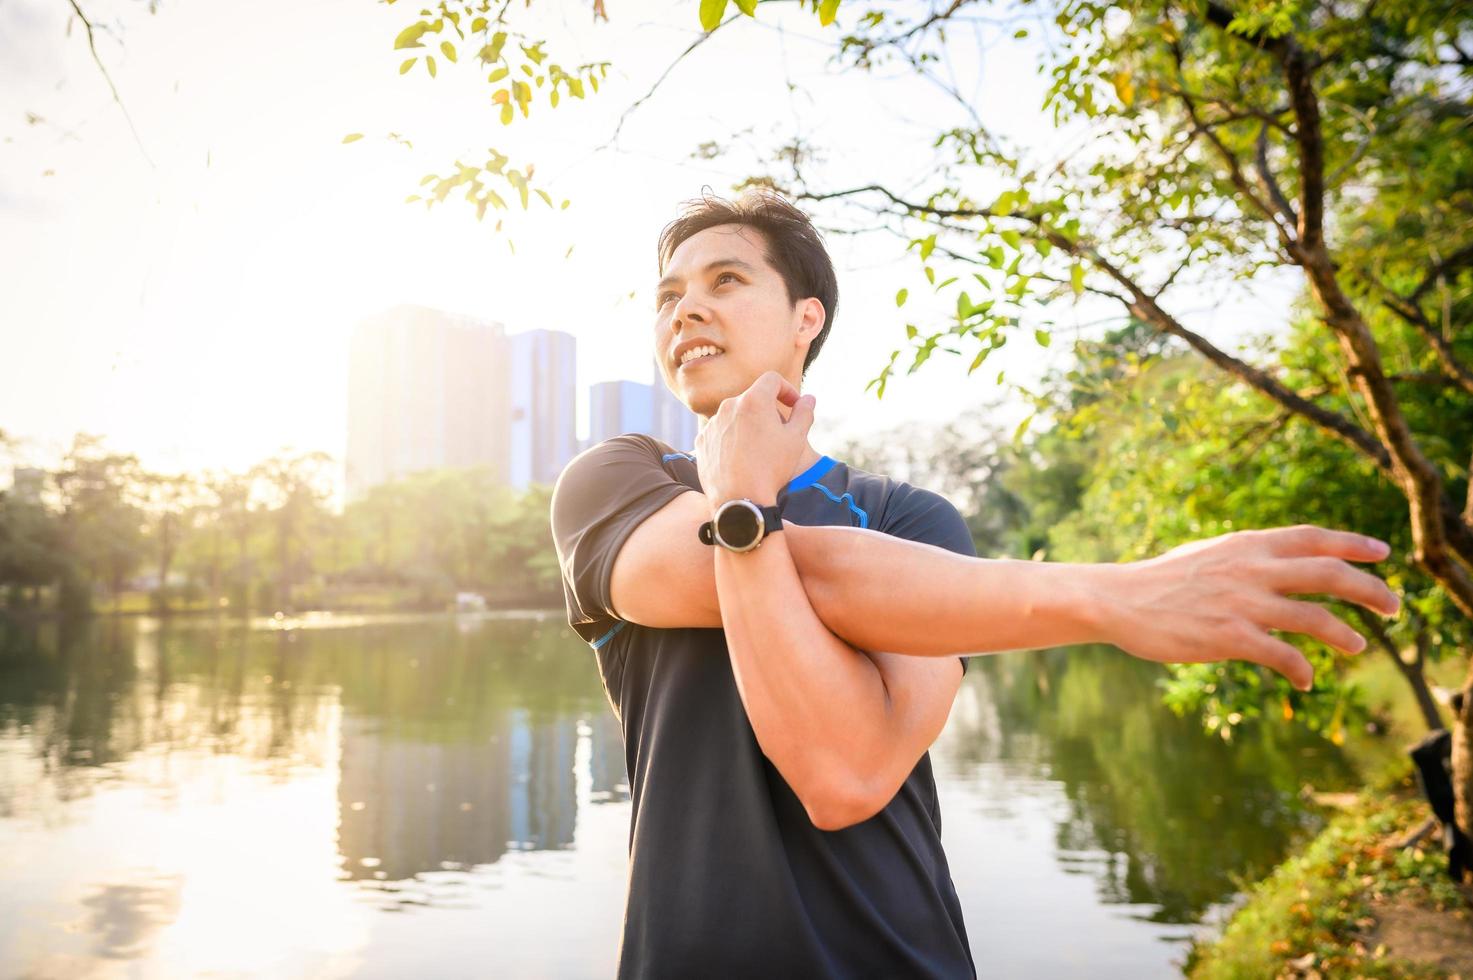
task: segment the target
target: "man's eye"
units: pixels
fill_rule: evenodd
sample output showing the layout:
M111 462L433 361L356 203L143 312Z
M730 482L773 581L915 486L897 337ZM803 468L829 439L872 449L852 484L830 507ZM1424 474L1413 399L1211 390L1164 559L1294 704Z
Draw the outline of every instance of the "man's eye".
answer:
M660 294L657 300L657 308L663 307L668 299L676 295L670 292ZM718 275L716 282L719 284L723 278L730 276L735 282L740 280L735 274L729 272L725 272Z

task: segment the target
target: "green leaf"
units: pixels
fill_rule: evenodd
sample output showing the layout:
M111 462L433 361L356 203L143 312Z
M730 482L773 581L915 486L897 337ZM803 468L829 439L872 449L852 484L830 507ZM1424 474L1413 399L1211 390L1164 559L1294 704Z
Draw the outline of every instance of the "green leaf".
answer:
M457 55L456 50L450 41L442 41L440 48L445 57L452 63L457 62Z
M820 22L822 26L827 26L835 21L840 0L822 0L819 12Z
M404 61L399 68L399 73L402 75L408 72L416 62L418 60L417 57L412 57Z
M1046 348L1050 345L1051 337L1048 331L1041 329L1035 329L1035 338L1039 345Z
M969 375L982 365L993 348L987 347L983 347L979 352L967 370L967 374Z
M908 295L908 289L902 288L896 293L895 302L897 307L902 307L906 302Z
M727 0L701 0L699 8L699 18L703 30L709 32L719 26L727 4Z
M957 316L961 319L965 319L970 316L974 309L971 301L966 291L962 291L957 298L956 308Z
M501 66L489 74L487 79L488 83L494 83L506 77L509 72L509 66Z
M925 266L923 270L929 282L934 286L935 282L935 273L933 268L929 266Z
M421 21L404 29L396 38L394 44L395 49L424 47L418 40L429 28L429 24Z
M914 339L918 333L918 329L912 324L906 324L906 331L907 339Z
M927 260L931 254L935 246L937 237L934 233L926 238L921 240L921 246L920 257L923 262Z
M433 79L437 74L437 69L436 62L433 56L426 56L426 61L428 72Z
M484 47L480 53L482 60L488 63L499 59L508 35L506 31L498 31L493 35L490 43Z
M361 139L364 135L360 133L353 133L343 136L342 143L346 144L354 142Z
M1004 373L1005 369L999 371L995 383L999 385L1003 383L1004 377Z
M755 17L758 0L736 0L737 5L741 12L746 15Z
M1076 296L1082 295L1084 288L1084 268L1082 263L1076 263L1071 270L1071 287Z
M1016 429L1013 435L1012 439L1015 450L1021 449L1021 439L1029 427L1034 416L1031 414L1025 417Z
M1005 230L1000 232L1000 236L1011 248L1018 249L1021 247L1021 234L1015 230Z

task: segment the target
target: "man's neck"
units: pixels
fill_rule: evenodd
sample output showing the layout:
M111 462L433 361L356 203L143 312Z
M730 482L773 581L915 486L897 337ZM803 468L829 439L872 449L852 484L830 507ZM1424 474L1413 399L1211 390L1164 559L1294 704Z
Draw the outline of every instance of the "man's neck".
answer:
M790 480L795 477L803 473L821 458L821 454L814 450L812 446L805 442L804 451L800 458L796 471L790 475Z

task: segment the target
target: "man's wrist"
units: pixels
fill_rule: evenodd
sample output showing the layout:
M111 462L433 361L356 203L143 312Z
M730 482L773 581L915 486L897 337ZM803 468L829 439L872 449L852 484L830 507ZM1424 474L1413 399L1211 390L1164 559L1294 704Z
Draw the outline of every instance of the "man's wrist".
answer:
M713 518L722 505L732 500L743 499L750 500L759 507L776 506L778 494L774 492L732 492L720 491L721 495L719 498L707 493L707 500L709 511Z
M1122 585L1119 565L1038 561L1023 559L998 559L974 565L977 587L986 590L998 589L1001 580L1010 584L1006 588L1013 593L1018 615L1018 648L1041 649L1085 643L1112 642L1112 630L1118 626L1113 597L1118 595Z
M1068 642L1088 643L1113 642L1124 606L1120 600L1129 575L1127 563L1052 563L1056 581L1050 584L1049 595L1057 604L1056 615L1068 622L1079 637Z

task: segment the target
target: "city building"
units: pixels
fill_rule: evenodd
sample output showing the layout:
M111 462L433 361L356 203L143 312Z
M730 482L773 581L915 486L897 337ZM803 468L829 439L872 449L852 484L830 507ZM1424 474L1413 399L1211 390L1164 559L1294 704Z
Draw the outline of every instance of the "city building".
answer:
M615 380L593 384L589 390L589 444L594 445L614 436L625 433L655 434L654 393L650 385L628 380Z
M587 443L591 446L619 434L632 432L651 435L680 450L688 450L693 447L699 419L661 383L652 385L628 380L617 380L598 383L590 387L589 437Z
M510 410L510 486L521 491L532 483L553 484L563 468L578 451L576 416L576 340L572 335L558 331L537 329L511 335Z
M511 400L509 377L513 348L501 324L416 306L399 306L359 323L351 338L349 365L349 401L345 483L348 501L359 499L369 488L418 471L445 467L490 466L498 480L508 479Z
M699 417L682 402L661 382L654 386L654 435L678 450L688 451L693 448L699 429Z
M596 383L589 388L589 436L580 439L577 433L576 338L565 332L540 329L508 334L502 324L405 304L359 323L351 340L346 485L348 502L360 499L372 487L419 471L449 467L489 466L496 480L519 492L534 483L551 486L574 455L617 434L634 432L652 435L686 452L694 446L700 420L663 385L621 380Z

